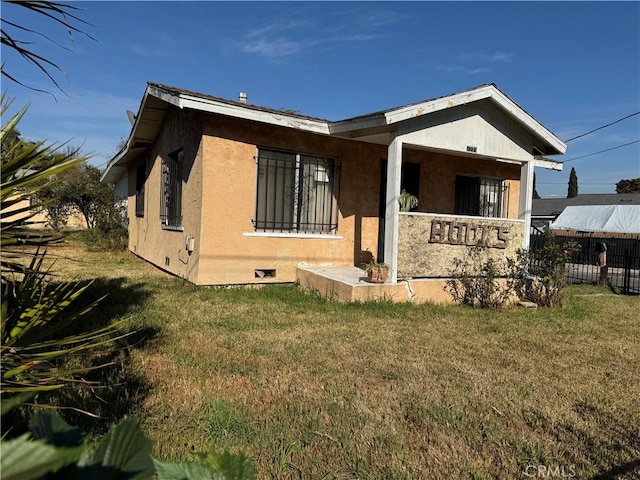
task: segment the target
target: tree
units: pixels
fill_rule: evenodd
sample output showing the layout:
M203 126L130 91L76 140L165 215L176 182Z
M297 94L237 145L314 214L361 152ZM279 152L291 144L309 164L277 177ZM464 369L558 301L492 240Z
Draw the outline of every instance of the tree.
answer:
M572 167L569 178L567 198L572 198L577 196L578 194L578 178L576 174L575 168Z
M640 178L636 178L632 179L623 179L616 183L616 193L640 193Z
M540 199L540 197L537 191L536 186L536 175L534 171L533 184L533 199Z
M89 229L96 228L111 220L114 215L112 210L117 209L118 200L113 186L100 181L101 173L99 169L86 163L82 163L58 176L56 183L49 183L38 192L38 197L46 206L48 219L53 228L60 230L64 226L69 216L75 211L79 212L84 218Z

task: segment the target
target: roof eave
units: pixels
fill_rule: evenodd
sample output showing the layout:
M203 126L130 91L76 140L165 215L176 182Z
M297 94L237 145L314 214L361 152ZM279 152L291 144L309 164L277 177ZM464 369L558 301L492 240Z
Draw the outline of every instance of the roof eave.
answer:
M389 110L329 123L331 134L340 136L356 130L361 130L392 125L412 118L485 99L490 99L503 109L514 117L537 137L546 147L543 152L548 155L557 154L564 154L567 146L562 141L526 112L493 84L486 84L466 91Z
M150 145L151 138L137 139L137 135L143 122L147 120L146 109L150 98L155 98L162 101L167 106L172 105L181 109L189 109L239 118L279 126L287 127L310 132L329 135L329 127L327 121L299 116L277 111L236 104L235 102L226 102L178 91L156 84L149 83L146 89L128 139L125 148L111 160L102 177L102 181L113 183L122 176L123 168L127 163L140 154L140 143L136 140L142 140L143 144Z
M558 171L563 171L563 163L550 159L542 157L536 157L533 162L534 162L534 167L538 167Z

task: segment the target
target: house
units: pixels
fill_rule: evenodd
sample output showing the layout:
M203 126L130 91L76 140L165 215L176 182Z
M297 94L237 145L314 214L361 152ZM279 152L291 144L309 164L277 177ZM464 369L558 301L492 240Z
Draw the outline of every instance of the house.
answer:
M3 220L9 222L20 220L24 221L24 227L36 230L41 229L49 229L53 228L48 217L46 208L40 204L38 200L35 196L27 195L28 196L14 197L10 199L11 206L2 211ZM59 226L65 230L78 230L87 228L86 221L82 215L77 209L73 209L67 217L63 225ZM34 170L25 170L23 169L18 171L18 176L31 175L37 172Z
M469 247L482 242L492 255L503 256L528 245L534 167L561 170L562 164L544 159L545 155L563 154L567 146L493 84L482 85L463 92L343 120L332 121L251 105L242 97L234 101L150 82L147 86L125 147L110 161L102 181L128 184L129 248L133 253L165 270L199 285L216 285L295 282L342 300L383 297L445 300L442 288L454 258L462 256ZM389 283L366 290L355 268L373 257L390 265ZM402 189L419 197L417 211L399 213L398 198Z
M568 207L596 206L635 205L640 205L640 194L636 193L628 193L624 194L580 194L574 197L568 198L548 198L534 199L532 203L532 226L540 230L546 228Z

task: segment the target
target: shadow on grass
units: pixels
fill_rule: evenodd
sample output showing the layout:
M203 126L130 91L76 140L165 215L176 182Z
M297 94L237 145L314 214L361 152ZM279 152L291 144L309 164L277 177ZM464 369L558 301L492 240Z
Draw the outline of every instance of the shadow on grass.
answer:
M138 349L152 348L157 339L160 328L145 325L144 318L145 307L155 291L146 283L132 283L126 278L97 278L60 316L60 322L64 322L72 314L88 307L100 299L98 304L74 321L64 325L53 335L57 339L102 328L121 319L128 319L122 328L113 334L114 340L98 347L85 354L66 356L60 366L69 369L96 368L78 376L73 386L39 394L35 403L54 406L67 422L92 435L106 433L110 425L127 415L136 414L148 394L149 385L143 374L135 369L131 360L132 353ZM12 423L16 433L25 432L27 411L21 410L3 418L4 427Z
M131 283L128 278L96 278L80 298L78 309L100 300L98 305L85 316L82 328L100 328L120 319L129 319L121 332L128 334L89 359L89 363L93 368L102 365L108 366L92 370L85 379L100 386L89 388L69 389L64 403L101 417L97 419L71 409L66 415L72 423L90 434L105 434L110 424L118 421L126 415L135 414L143 403L149 391L149 385L143 374L135 369L131 361L131 356L135 349L153 348L160 330L156 327L145 325L144 318L145 308L149 300L154 294L153 288L146 282Z
M636 475L640 476L640 459L622 464L604 472L598 474L592 477L592 480L610 480L622 478L638 478ZM633 473L633 476L625 476Z

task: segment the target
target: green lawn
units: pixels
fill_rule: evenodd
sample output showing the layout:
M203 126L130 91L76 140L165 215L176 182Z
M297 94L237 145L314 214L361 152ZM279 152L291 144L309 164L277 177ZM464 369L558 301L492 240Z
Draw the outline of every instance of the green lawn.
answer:
M272 286L259 289L225 289L197 287L168 276L130 254L88 253L74 246L52 249L62 256L54 268L64 278L98 278L89 296L109 293L95 321L130 315L132 327L142 330L127 353L125 367L109 371L114 387L96 392L101 400L85 401L81 406L112 419L126 412L140 416L145 433L155 441L156 454L165 459L185 459L190 448L242 450L254 459L261 478L473 479L526 478L541 465L576 478L639 478L640 474L640 298L608 295L609 291L589 286L569 287L566 307L554 310L511 308L496 313L463 307L380 303L340 304L302 293L294 286Z

